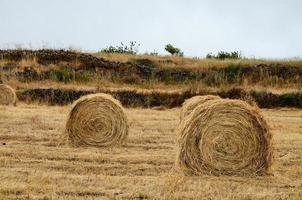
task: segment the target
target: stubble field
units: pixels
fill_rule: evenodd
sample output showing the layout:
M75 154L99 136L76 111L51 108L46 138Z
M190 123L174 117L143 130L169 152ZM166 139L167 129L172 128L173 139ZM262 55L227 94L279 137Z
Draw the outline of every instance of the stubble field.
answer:
M179 123L179 109L177 108L159 111L150 109L125 109L130 122L130 132L127 142L124 146L111 148L74 148L69 146L64 135L65 122L70 106L53 106L20 104L16 107L0 107L0 199L302 199L302 110L296 109L261 109L271 128L275 149L275 161L273 165L273 176L262 177L200 176L184 176L174 168L176 153L176 141L175 129Z

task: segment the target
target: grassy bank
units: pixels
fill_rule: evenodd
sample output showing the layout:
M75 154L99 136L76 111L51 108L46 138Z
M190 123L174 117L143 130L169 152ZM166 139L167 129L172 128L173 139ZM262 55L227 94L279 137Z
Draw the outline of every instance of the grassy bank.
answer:
M237 85L240 86L256 85L268 87L277 87L302 89L302 61L281 61L251 60L247 59L237 60L197 59L174 57L167 57L140 55L108 54L100 54L94 55L83 53L68 51L44 50L37 51L21 50L11 50L9 51L0 51L0 61L1 79L6 80L15 79L21 82L41 81L48 80L64 83L64 84L73 82L80 83L97 82L101 80L105 80L117 83L122 83L136 85L156 84L175 85L194 85L217 86Z
M108 90L104 89L96 90L79 90L57 89L36 89L20 90L16 92L20 101L46 103L50 105L63 105L71 103L82 96L93 93L101 92L111 94L120 101L126 107L144 107L146 108L162 106L168 108L179 107L187 99L197 95L217 95L223 98L237 99L241 99L252 102L256 102L259 107L263 108L286 107L291 107L302 108L302 92L296 92L280 94L275 94L270 92L250 90L252 91L247 91L237 88L227 90L213 91L203 90L197 91L169 92L171 93L148 90L143 91L135 90Z

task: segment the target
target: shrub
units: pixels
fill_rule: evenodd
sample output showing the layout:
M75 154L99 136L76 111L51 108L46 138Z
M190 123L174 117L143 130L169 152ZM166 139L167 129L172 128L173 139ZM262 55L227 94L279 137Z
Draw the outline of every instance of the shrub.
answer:
M241 59L242 57L241 52L237 51L229 52L220 51L217 55L211 54L213 53L208 53L206 56L207 59L218 59L222 60L227 59Z
M180 56L183 57L184 53L182 52L181 51L179 48L177 48L170 44L168 44L165 46L165 50L168 52L172 55Z
M114 53L129 54L136 55L138 51L138 47L141 45L136 43L138 42L134 41L130 41L130 44L128 45L123 45L125 44L121 42L120 46L110 46L101 50L101 53Z

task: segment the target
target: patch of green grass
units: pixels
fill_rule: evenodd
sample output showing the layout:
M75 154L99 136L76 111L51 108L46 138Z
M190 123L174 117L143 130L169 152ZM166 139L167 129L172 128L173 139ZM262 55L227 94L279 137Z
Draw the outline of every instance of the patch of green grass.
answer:
M69 68L65 68L61 70L55 70L50 72L49 77L50 80L58 82L62 82L67 83L71 82L75 80L75 74L74 70L73 70Z

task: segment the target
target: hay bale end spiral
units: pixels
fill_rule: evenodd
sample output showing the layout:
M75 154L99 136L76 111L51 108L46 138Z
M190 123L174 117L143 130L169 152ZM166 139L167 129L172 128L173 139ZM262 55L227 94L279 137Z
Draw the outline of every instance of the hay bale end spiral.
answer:
M66 130L69 139L71 143L75 146L84 146L105 147L118 145L124 143L125 140L128 134L128 123L126 115L119 101L115 99L111 96L106 94L95 94L84 96L75 102L74 103L68 117L66 125Z
M264 175L269 173L272 159L272 154L271 135L267 124L259 112L259 108L251 106L247 103L240 100L219 99L208 101L199 105L188 115L182 120L178 128L178 146L177 165L185 174L192 175L199 175L203 174L214 175L226 175L243 176Z

